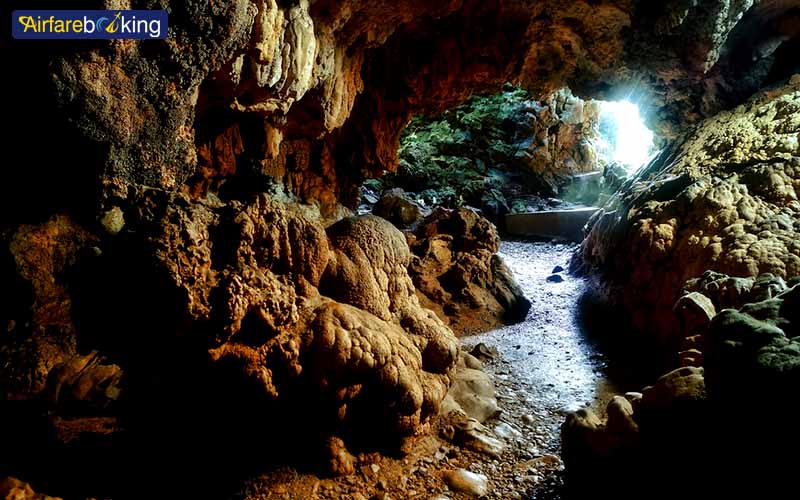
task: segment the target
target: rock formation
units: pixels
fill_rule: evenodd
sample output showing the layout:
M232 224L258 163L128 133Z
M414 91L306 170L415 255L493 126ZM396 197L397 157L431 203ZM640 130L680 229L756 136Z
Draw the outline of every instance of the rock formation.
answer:
M193 481L172 480L173 488L207 488L196 477L215 478L267 460L265 450L294 450L325 462L332 471L352 472L359 449L397 450L426 429L446 393L459 348L451 330L425 306L447 299L462 310L441 310L457 330L493 324L501 310L523 315L525 307L495 252L497 236L478 219L462 211L429 224L430 237L409 249L401 232L374 217L349 218L362 180L396 168L398 137L412 114L440 110L509 81L519 82L539 100L568 85L580 96L605 97L632 93L652 110L651 121L668 138L796 71L797 10L791 1L710 0L699 2L509 0L385 1L323 0L102 1L92 7L167 9L170 37L162 41L95 40L69 44L0 39L0 63L9 70L7 115L16 118L6 135L6 178L0 183L2 320L5 330L0 340L1 442L0 469L55 475L44 479L75 490L87 484L114 498L122 487L133 498L147 497L149 472L174 472L175 464L193 459ZM589 238L587 261L606 269L609 259L641 267L627 283L649 283L642 300L662 304L683 280L708 268L748 275L769 270L782 277L795 273L798 262L792 218L797 150L797 81L710 121L660 159L677 177L665 173L635 208L632 245L607 245L599 234ZM694 220L678 235L678 214L695 214L686 204L696 203L716 209L717 218ZM699 263L655 273L656 266L688 251ZM129 463L141 448L153 451L146 462ZM425 277L420 302L410 274ZM625 257L625 248L639 248L645 262ZM12 1L3 6L4 15L30 5Z
M651 484L658 477L668 475L674 479L663 492L680 492L689 487L698 495L724 491L734 493L742 486L757 487L768 496L785 490L790 473L779 452L797 446L799 440L777 424L785 408L781 403L800 381L800 349L795 311L800 292L796 283L789 288L781 278L768 274L753 278L733 277L710 271L686 283L683 295L675 305L675 314L681 318L683 350L680 357L681 367L666 374L641 392L616 396L606 405L606 419L599 418L591 409L585 408L570 414L561 428L565 463L577 486L592 478L602 478L624 469L629 476L628 486ZM743 463L739 458L756 454L762 457L755 463ZM636 495L631 488L624 497Z
M557 195L561 187L575 174L586 173L599 169L597 152L592 142L598 138L599 130L599 104L592 100L584 101L572 95L569 89L560 89L545 100L534 104L530 110L532 134L531 140L520 154L529 168L549 186L551 195Z
M487 331L500 325L522 321L530 308L530 303L514 280L510 271L497 253L501 241L493 224L472 210L462 208L455 210L438 209L422 221L416 231L408 236L413 255L409 270L422 305L433 310L458 334L477 333Z
M653 110L651 120L665 136L741 100L764 84L790 75L795 63L791 49L798 31L791 17L792 2L776 0L751 8L755 2L715 0L701 6L677 0L662 3L618 1L604 3L452 0L445 2L361 2L246 0L172 4L166 0L150 0L139 6L170 9L170 39L143 45L113 42L83 52L5 51L5 66L20 68L18 107L26 117L15 134L22 149L31 144L24 136L41 123L34 118L53 108L54 102L25 96L53 95L66 121L54 120L51 125L62 132L58 148L36 160L30 169L44 176L45 188L58 194L59 182L67 181L88 198L97 189L96 176L108 183L141 184L173 190L185 184L196 195L215 190L230 176L244 181L228 183L229 193L258 189L269 181L331 213L337 201L354 204L359 180L395 167L398 137L411 114L450 107L476 90L498 88L503 82L517 80L539 98L568 86L581 95L613 97L631 93ZM55 152L80 144L85 150L85 164L77 177L56 171ZM72 200L59 195L38 210L92 207L92 198ZM752 41L742 29L755 23L762 39ZM19 181L34 180L29 174L17 173ZM104 4L113 9L120 3L110 0Z
M671 310L684 281L701 276L707 269L736 276L755 277L764 272L786 279L800 274L800 250L795 220L799 218L796 188L799 182L800 150L800 80L796 77L788 85L763 92L746 103L706 121L662 153L623 188L618 196L597 214L581 250L580 262L597 276L610 297L629 311L635 328L655 335L659 342L670 345L677 342L677 324Z
M300 441L316 448L333 472L352 473L357 462L347 449L400 449L429 426L449 388L459 349L455 337L433 312L420 306L407 270L412 256L404 235L386 220L371 216L346 218L326 228L302 209L261 196L249 202L194 201L188 195L148 189L125 198L124 228L101 248L77 226L62 218L17 230L6 247L16 266L7 271L27 293L3 312L8 329L2 347L4 399L46 402L51 411L70 420L51 419L44 424L67 442L73 439L68 429L80 428L83 437L108 433L93 427L99 417L125 420L123 435L153 432L171 419L193 418L201 428L211 421L237 423L237 434L259 442L284 438L278 433L306 433ZM37 437L38 426L2 427L3 434L14 432L22 443ZM159 404L160 419L128 412L130 406ZM8 421L27 407L11 406L3 412ZM90 350L100 351L125 368L125 372ZM129 318L109 335L108 328L119 317ZM2 460L4 467L19 466L9 453ZM116 448L122 454L138 449L135 444ZM191 425L180 431L200 439ZM22 316L33 311L36 321Z
M0 481L0 497L4 500L62 500L59 498L53 497L42 494L37 494L29 484L13 478L6 478L1 480Z

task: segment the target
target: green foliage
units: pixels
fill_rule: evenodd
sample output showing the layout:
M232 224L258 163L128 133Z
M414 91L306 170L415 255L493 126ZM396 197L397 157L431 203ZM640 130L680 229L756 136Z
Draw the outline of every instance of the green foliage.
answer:
M428 203L458 205L464 202L478 206L486 199L503 198L495 187L503 183L503 173L509 169L520 149L519 143L522 116L520 111L529 98L524 90L507 85L501 93L485 96L474 96L464 104L435 117L416 116L409 124L403 134L399 151L400 162L397 173L387 173L382 180L384 188L399 187L417 194Z

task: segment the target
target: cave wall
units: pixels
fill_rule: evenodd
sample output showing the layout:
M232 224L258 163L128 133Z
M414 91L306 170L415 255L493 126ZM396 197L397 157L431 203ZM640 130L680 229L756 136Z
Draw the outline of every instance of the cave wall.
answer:
M417 299L407 270L412 256L402 234L380 218L342 218L341 205L353 204L361 180L395 167L399 135L412 114L445 109L477 91L495 90L508 80L521 83L539 98L567 85L582 96L606 97L631 92L651 109L650 119L666 137L740 102L759 87L790 75L797 36L795 3L735 1L533 1L513 0L387 1L112 0L81 2L81 7L168 8L171 34L166 41L0 42L0 63L13 70L8 114L16 120L3 139L10 154L0 196L2 218L0 274L7 301L0 307L3 416L4 470L60 470L67 484L90 483L118 464L92 449L110 449L105 436L116 432L96 423L125 414L134 433L125 444L161 445L163 471L198 436L223 427L229 433L196 459L207 468L233 467L231 448L276 439L316 440L331 471L351 472L356 464L348 449L379 441L395 450L425 431L446 391L459 349L452 332ZM63 432L91 436L87 450L95 470L47 440ZM736 32L740 23L755 23L765 38L753 42ZM52 7L52 2L25 2L24 8ZM134 476L140 468L115 467ZM23 5L8 1L3 12ZM271 426L265 416L285 419Z
M66 117L75 140L63 144L92 152L70 178L81 191L80 200L65 200L56 206L73 209L93 196L106 211L114 203L103 199L109 185L141 184L167 189L185 188L196 196L220 189L221 180L232 176L247 179L229 187L227 195L235 198L276 184L302 200L319 204L327 215L334 214L337 201L352 206L357 194L354 186L364 178L395 167L398 136L412 113L445 109L479 90L497 89L504 81L517 81L541 98L567 85L582 96L614 98L630 93L649 108L649 119L664 137L673 137L680 128L740 102L766 82L787 76L796 62L787 49L797 40L796 2L775 0L754 5L752 0L641 2L626 0L599 2L534 2L515 0L424 2L291 2L235 0L217 2L150 0L126 2L85 2L97 7L167 8L170 14L170 39L156 42L83 42L67 48L44 44L34 48L6 39L2 56L13 64L23 50L26 70L19 75L21 97L36 96L51 113ZM34 161L34 169L45 175L57 169L50 161ZM756 26L760 35L753 41L737 30L739 25ZM32 195L54 176L43 175L46 180L28 188ZM24 136L33 130L24 127L14 134Z
M581 247L577 262L594 277L609 299L620 304L630 313L634 329L674 348L680 329L672 309L685 281L700 276L707 270L743 277L755 277L768 272L785 279L800 275L800 248L797 222L800 215L797 194L800 184L800 76L795 76L786 85L764 91L743 105L704 121L671 145L626 184L614 198L589 222L590 230Z

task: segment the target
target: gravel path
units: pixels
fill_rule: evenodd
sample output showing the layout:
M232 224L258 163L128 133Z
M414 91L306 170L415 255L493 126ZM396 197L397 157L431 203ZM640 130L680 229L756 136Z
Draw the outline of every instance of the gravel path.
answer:
M571 276L565 271L553 273L557 266L566 269L576 245L544 242L504 241L499 251L533 306L524 322L463 340L466 349L481 342L498 350L500 363L492 364L501 395L510 403L526 405L535 414L540 416L540 422L552 439L544 444L546 450L557 451L558 428L565 413L586 405L596 406L620 391L608 380L606 359L584 333L579 318L579 303L587 285L583 279ZM510 385L526 395L512 393L503 395L503 389ZM552 282L547 279L554 274L561 277L563 282Z
M524 241L503 241L500 253L533 306L524 322L463 339L463 346L467 351L480 342L497 351L497 358L485 363L485 371L493 376L496 384L498 401L503 413L499 419L523 431L500 464L473 464L473 468L494 477L494 498L557 499L563 497L563 466L560 461L560 426L566 414L583 406L602 407L619 389L608 378L606 358L587 337L581 321L580 303L587 286L586 281L567 274L568 263L576 247L572 244Z

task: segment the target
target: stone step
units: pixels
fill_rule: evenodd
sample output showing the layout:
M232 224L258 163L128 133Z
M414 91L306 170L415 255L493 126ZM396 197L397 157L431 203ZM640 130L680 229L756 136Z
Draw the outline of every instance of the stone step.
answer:
M532 236L556 238L577 242L583 241L583 229L588 220L600 209L596 207L579 208L506 215L506 232L512 235L521 236Z

